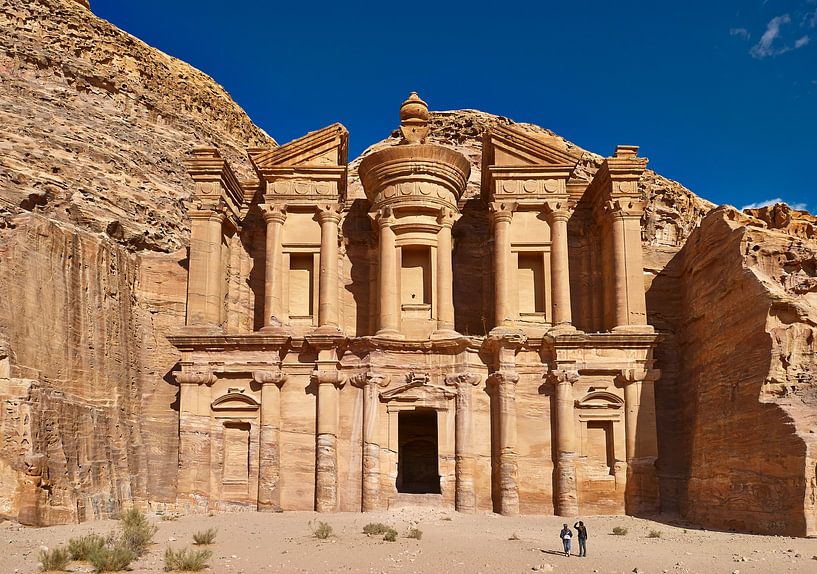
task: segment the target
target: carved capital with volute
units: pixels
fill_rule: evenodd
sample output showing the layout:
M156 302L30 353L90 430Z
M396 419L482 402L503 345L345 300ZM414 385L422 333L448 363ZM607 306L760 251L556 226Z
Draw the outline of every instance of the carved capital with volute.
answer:
M447 207L440 208L437 218L437 220L440 225L446 227L453 227L454 223L461 217L456 211L452 209Z
M358 388L363 388L369 385L374 385L382 388L388 386L390 379L389 375L375 372L364 372L366 373L361 373L351 376L348 380L351 385Z
M549 222L558 221L567 221L573 212L574 206L573 202L566 200L556 200L552 201L548 201L544 203L544 213Z
M606 205L606 211L614 217L627 218L641 218L644 212L646 202L631 198L621 198L608 201Z
M482 378L479 374L465 372L463 373L457 373L446 375L444 379L446 385L458 387L463 386L476 386L481 382Z
M341 204L331 203L326 203L324 204L318 204L317 207L318 208L317 215L318 220L321 225L329 221L339 223L342 217L343 207Z
M204 371L192 371L188 372L180 372L175 375L176 382L180 384L212 385L217 381L217 377L212 372Z
M661 375L660 369L622 369L615 379L623 386L636 382L651 381L653 382L659 379Z
M287 209L286 205L279 203L266 203L258 205L262 212L265 222L268 224L273 222L283 224L286 218L287 213Z
M491 220L494 225L498 223L505 222L510 223L517 206L516 202L498 201L488 203Z
M509 384L516 385L520 379L519 374L513 371L502 370L500 371L496 371L490 374L488 378L488 384L502 385Z
M555 385L565 384L574 385L580 378L578 371L574 370L558 369L554 369L545 374L543 378L547 379L550 382Z
M273 384L281 386L286 381L286 375L279 369L274 370L265 370L253 371L252 374L253 380L260 384Z

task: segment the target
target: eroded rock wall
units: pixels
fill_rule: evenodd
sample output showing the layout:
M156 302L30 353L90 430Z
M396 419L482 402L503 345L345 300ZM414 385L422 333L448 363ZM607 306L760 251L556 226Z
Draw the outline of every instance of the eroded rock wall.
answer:
M660 382L659 425L665 422L661 445L662 497L666 505L677 503L682 518L707 527L756 532L801 535L817 533L814 449L817 442L817 378L815 374L815 340L817 321L817 289L813 280L816 245L785 233L764 229L764 224L725 206L710 213L669 266L666 274L651 283L657 295L666 295L675 284L677 313L663 317L672 328L673 351L665 352L663 368L670 366Z

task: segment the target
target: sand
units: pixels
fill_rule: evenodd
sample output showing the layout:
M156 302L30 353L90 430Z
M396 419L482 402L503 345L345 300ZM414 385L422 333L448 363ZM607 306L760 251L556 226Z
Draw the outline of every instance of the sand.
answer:
M558 534L564 519L547 516L502 517L494 514L463 515L453 512L425 509L407 509L365 514L318 514L310 512L216 514L212 516L184 516L170 521L150 514L159 529L149 553L132 564L134 572L163 573L163 553L167 545L177 548L192 544L192 533L211 527L219 530L207 572L230 574L275 572L456 573L530 572L587 573L773 573L817 573L817 539L759 536L698 530L624 516L582 517L589 530L588 557L563 557ZM37 573L39 548L65 544L70 537L93 532L105 535L118 527L114 520L37 529L10 522L0 523L0 573ZM364 525L378 521L394 527L399 533L395 543L361 533ZM319 520L332 526L334 534L325 541L313 538L312 529ZM92 572L89 564L74 562L68 567L75 572ZM404 537L412 526L423 531L420 541ZM623 537L610 534L616 525L629 530ZM650 531L660 531L660 537L649 538Z

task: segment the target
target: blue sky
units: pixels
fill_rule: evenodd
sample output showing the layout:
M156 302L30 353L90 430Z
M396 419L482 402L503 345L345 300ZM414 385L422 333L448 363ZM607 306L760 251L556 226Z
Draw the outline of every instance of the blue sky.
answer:
M817 210L817 0L646 1L516 2L381 1L377 2L283 2L187 0L90 0L95 13L150 44L201 69L222 84L257 124L282 143L339 120L350 130L350 157L389 134L397 124L398 105L414 89L436 110L474 108L547 127L586 149L608 156L619 143L640 145L652 168L715 202L742 206L778 198Z

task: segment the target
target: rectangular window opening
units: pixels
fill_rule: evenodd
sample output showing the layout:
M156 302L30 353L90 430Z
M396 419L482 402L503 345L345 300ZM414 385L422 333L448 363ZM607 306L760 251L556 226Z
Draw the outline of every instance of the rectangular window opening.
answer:
M545 313L544 272L544 266L543 253L518 253L518 283L519 311L521 315L540 315Z
M293 319L311 318L313 314L313 255L309 253L292 253L289 257L290 261L289 280L289 316Z
M401 290L401 302L403 306L427 305L431 304L431 273L430 248L426 246L402 247Z

